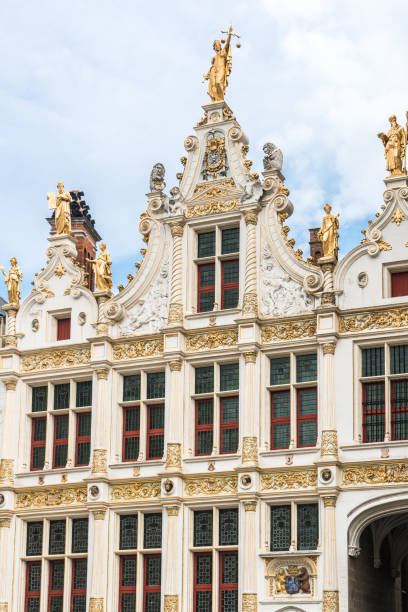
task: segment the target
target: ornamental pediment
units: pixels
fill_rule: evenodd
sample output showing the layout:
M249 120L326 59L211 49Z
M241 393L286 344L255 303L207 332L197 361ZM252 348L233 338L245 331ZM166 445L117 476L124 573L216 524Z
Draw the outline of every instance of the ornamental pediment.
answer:
M238 197L242 194L242 190L238 189L236 186L233 178L229 178L219 181L215 184L201 183L196 186L190 200L191 203L224 198Z

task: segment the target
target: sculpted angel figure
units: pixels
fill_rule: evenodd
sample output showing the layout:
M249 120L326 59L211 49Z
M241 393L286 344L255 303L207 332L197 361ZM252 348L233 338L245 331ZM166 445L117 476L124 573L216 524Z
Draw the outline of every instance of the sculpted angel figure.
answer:
M337 258L338 242L339 214L335 215L331 214L332 207L327 203L324 207L325 215L322 222L322 225L317 235L319 240L322 242L323 254L324 257Z
M263 161L264 169L267 170L272 170L279 173L282 169L283 161L283 155L280 149L272 143L268 142L263 146L263 150L265 154Z
M377 135L382 141L384 146L386 162L386 169L390 172L390 176L398 176L406 173L404 166L404 162L406 154L407 138L407 134L402 126L398 125L395 115L389 116L390 128L387 134L381 132Z
M276 593L286 593L285 584L286 573L284 569L280 568L277 573L275 580Z
M99 291L110 291L112 287L112 273L110 267L112 263L109 252L106 249L106 244L103 242L101 242L100 247L100 252L96 258L97 259L87 259L87 261L93 264L93 268L95 273L95 280L96 286Z
M223 48L220 40L215 40L213 44L213 48L216 54L212 59L212 63L208 72L204 76L204 80L209 80L208 89L208 94L213 102L223 101L228 82L228 77L231 71L232 61L231 40L232 30L232 26L230 26L224 47Z
M20 298L21 297L20 290L20 282L22 281L23 277L21 269L17 264L17 260L14 256L10 260L11 265L8 273L6 274L3 266L0 266L0 269L5 277L5 282L8 292L8 299L10 304L19 304Z
M71 210L70 205L72 198L69 192L65 190L63 181L57 181L58 194L52 192L47 194L47 198L49 202L49 207L55 210L55 217L56 235L69 235L71 231Z

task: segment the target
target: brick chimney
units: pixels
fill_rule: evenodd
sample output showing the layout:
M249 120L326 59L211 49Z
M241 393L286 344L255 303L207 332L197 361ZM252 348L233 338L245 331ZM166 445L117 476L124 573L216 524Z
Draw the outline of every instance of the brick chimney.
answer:
M86 262L86 258L95 259L96 253L96 243L102 239L94 227L95 223L89 212L89 208L84 199L84 192L79 190L69 191L72 198L71 207L71 234L76 240L77 257L76 262L85 270L86 274L87 285L90 290L94 291L95 285L94 272L91 264ZM51 217L46 219L51 226L51 234L55 234L55 211Z
M310 255L312 258L314 263L317 264L319 258L323 257L323 250L321 241L318 238L318 233L321 228L313 228L309 229L310 237L309 243L310 247Z

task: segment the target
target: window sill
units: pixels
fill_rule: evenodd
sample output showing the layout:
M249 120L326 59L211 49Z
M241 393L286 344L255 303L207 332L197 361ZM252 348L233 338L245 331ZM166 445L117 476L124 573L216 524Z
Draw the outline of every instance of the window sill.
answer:
M233 308L231 309L218 310L212 311L208 311L196 313L186 313L184 317L186 320L190 320L199 319L205 317L213 316L217 317L226 314L237 314L241 312L241 308Z
M44 470L30 470L22 472L17 472L14 477L18 478L28 476L40 476L53 474L72 473L88 472L90 468L90 464L86 466L76 466L60 468L52 468Z
M224 454L210 455L205 455L189 457L183 457L182 461L186 463L198 463L204 461L210 462L217 461L221 461L227 459L240 459L241 455L240 453L228 453Z
M293 558L301 556L320 556L322 553L322 551L318 549L316 550L304 550L298 551L300 550L292 551L270 551L260 552L259 555L262 558L287 557L293 557Z
M316 453L320 451L320 446L315 446L313 447L298 447L291 449L292 448L284 449L279 449L259 451L259 456L264 457L284 455L297 455L305 453Z
M136 461L120 462L108 465L109 468L113 470L127 467L131 468L145 466L144 467L151 465L152 466L161 466L165 463L165 459L154 459L150 460Z
M377 442L369 442L365 443L357 441L352 445L339 446L339 449L344 451L348 450L365 449L375 448L400 447L408 446L408 439L406 440L397 440Z

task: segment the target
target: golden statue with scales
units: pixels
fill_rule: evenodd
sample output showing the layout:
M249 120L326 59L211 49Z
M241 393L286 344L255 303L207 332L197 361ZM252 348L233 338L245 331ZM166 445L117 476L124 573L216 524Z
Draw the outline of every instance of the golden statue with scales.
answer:
M212 59L211 67L204 76L204 80L208 80L208 94L213 102L223 101L228 83L228 78L231 71L232 63L231 37L234 36L239 39L240 35L234 33L231 25L228 31L221 31L222 34L227 34L227 39L215 40L213 44L213 48L216 54ZM239 48L241 46L238 41L235 45ZM222 45L224 42L224 48Z

